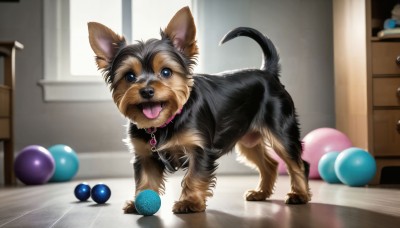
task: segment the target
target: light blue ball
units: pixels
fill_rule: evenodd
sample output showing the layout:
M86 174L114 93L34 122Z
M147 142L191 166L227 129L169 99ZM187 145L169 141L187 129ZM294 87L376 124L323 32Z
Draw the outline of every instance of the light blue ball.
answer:
M148 189L141 192L136 196L135 202L135 206L138 213L145 216L149 216L154 214L160 209L161 205L161 200L159 196L155 191L151 190Z
M339 154L339 152L334 151L336 152L329 152L323 155L319 161L318 166L318 170L320 175L323 180L329 183L341 183L335 172L335 162Z
M335 171L340 181L347 185L354 187L358 187L363 186L369 183L373 178L376 172L376 163L374 158L366 151L359 148L353 147L345 150L340 153L337 158L335 164Z
M79 168L79 160L77 156L75 151L70 147L66 145L59 144L49 147L48 149L49 151L52 155L55 161L55 171L52 177L51 176L50 182L63 182L71 180L77 173Z

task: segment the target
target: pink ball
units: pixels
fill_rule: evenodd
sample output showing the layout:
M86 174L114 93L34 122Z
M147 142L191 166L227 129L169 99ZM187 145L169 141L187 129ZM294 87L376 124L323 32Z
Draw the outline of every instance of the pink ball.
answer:
M319 128L308 133L303 139L303 159L310 163L310 172L309 179L321 179L320 175L318 171L318 165L319 161L323 155L329 152L336 151L341 151L353 146L349 138L343 133L335 129L329 128Z

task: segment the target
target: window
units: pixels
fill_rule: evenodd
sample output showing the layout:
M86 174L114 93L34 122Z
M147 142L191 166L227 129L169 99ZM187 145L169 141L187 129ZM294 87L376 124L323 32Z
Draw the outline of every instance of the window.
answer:
M170 0L166 1L152 0L44 0L44 78L39 82L43 87L45 101L95 101L110 100L111 96L103 79L95 64L94 54L89 45L87 29L87 22L94 21L102 23L118 33L123 34L129 43L133 40L145 40L152 37L158 38L160 28L164 28L177 10L187 5L191 6L191 0Z
M88 41L87 22L94 21L101 23L109 27L114 31L122 35L122 0L69 0L69 39L69 48L70 72L72 76L94 76L99 74L93 60L93 52Z

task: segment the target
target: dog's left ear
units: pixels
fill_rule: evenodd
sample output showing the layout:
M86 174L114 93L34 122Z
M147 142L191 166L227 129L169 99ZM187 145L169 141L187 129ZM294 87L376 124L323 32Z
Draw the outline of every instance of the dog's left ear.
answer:
M190 11L189 7L184 7L175 14L164 31L164 34L172 41L174 46L181 52L185 54L189 58L194 56L198 53L198 49L195 38L196 38L196 29L193 17Z

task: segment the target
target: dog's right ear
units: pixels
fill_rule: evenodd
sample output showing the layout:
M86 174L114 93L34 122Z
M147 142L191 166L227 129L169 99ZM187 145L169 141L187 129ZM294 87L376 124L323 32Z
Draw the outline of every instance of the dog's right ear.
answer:
M126 42L124 37L117 34L107 27L99 23L95 22L89 22L88 25L89 37L89 41L92 49L96 55L96 62L99 69L106 69L112 61L117 53L122 47L126 46Z

